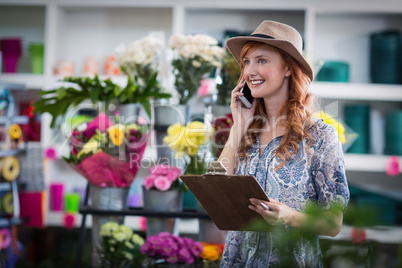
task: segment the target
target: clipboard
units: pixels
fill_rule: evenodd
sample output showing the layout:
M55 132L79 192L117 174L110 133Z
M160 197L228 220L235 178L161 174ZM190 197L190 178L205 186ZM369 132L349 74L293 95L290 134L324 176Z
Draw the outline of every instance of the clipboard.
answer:
M248 208L250 204L249 198L257 198L263 200L269 201L268 197L254 176L246 175L226 175L226 171L220 162L216 161L210 163L207 174L201 175L183 175L179 177L187 186L196 197L212 220L220 230L229 230L252 231L245 229L250 222L256 218L261 218L260 214Z

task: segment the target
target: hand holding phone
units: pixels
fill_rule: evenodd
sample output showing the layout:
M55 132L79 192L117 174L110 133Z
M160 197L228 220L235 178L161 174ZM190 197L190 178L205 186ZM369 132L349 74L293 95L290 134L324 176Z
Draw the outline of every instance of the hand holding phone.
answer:
M240 100L246 108L250 109L252 106L253 99L254 99L252 95L251 96L251 91L248 86L246 82L245 85L245 86L239 91L245 95L239 97Z

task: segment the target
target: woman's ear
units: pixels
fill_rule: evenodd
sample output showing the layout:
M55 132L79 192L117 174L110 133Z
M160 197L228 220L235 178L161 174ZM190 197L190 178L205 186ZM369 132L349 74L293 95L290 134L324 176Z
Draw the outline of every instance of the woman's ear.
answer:
M291 71L289 67L287 66L285 66L286 74L285 72L285 77L287 77L291 76Z

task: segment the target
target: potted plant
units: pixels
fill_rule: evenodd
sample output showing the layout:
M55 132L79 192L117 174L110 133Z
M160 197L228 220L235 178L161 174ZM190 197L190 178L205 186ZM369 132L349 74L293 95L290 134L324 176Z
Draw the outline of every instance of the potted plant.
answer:
M183 171L179 168L163 164L162 164L148 168L150 173L144 180L143 191L143 201L145 209L156 212L177 212L182 211L182 205L184 186L180 181L179 177ZM179 220L176 218L155 218L149 217L146 219L147 235L149 236L165 231L178 234L178 226Z
M98 246L98 252L100 259L100 268L126 268L130 267L134 268L138 267L142 267L142 264L146 257L146 256L140 253L140 248L144 243L144 239L140 236L132 231L129 227L112 222L108 222L103 224L100 231L100 236L101 240Z

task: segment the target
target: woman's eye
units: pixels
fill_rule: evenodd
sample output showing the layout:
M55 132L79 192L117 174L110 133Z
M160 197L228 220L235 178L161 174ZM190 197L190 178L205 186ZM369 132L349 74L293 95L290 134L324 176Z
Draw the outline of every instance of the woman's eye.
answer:
M251 62L249 60L245 60L243 61L245 65L247 65Z
M266 61L265 59L259 59L258 62L263 64L267 62Z

